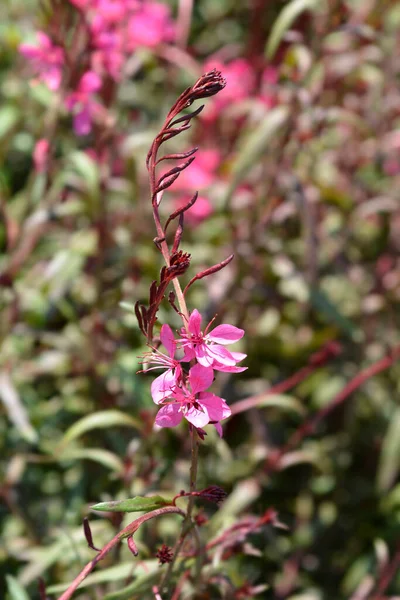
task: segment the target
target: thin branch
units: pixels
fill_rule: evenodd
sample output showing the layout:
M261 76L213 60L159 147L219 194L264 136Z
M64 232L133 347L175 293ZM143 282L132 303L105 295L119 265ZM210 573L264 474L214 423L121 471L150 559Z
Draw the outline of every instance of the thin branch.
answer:
M392 366L396 361L400 359L400 345L394 348L388 355L361 371L349 382L344 387L327 405L315 414L312 418L308 420L295 431L284 446L275 453L268 462L267 468L269 469L278 465L280 460L284 454L298 446L301 441L308 435L314 432L318 424L340 405L355 391L367 381L376 375Z
M113 537L94 558L94 559L87 564L69 586L67 590L59 597L59 600L69 600L79 586L101 560L123 539L132 536L135 531L140 527L142 523L146 521L164 514L173 513L186 517L186 514L179 508L171 506L166 506L147 513L133 521Z

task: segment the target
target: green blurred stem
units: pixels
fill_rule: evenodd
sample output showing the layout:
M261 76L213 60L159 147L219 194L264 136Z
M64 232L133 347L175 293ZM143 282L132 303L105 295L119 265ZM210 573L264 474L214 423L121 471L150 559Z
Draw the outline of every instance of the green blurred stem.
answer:
M196 557L196 581L199 581L201 573L202 560L201 543L197 528L192 519L192 515L194 504L194 496L189 496L189 499L185 518L182 525L181 535L174 548L172 561L169 563L168 568L159 586L161 593L166 593L169 597L171 589L171 581L175 564L183 547L185 540L189 532L193 531L197 548ZM190 492L194 492L196 489L198 462L198 438L196 429L190 426L191 444L191 456L190 479Z

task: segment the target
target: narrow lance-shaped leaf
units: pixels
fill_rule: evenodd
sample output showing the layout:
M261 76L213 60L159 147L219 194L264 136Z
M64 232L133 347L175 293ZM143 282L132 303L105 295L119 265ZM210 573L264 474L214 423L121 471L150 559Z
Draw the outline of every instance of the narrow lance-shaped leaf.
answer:
M188 203L178 209L169 216L165 225L165 230L166 230L170 222L176 218L178 216L184 213L185 212L194 205L197 200L198 196L198 192L197 191L191 199L190 199Z
M79 420L70 427L64 435L57 449L59 451L72 441L78 438L89 431L100 428L109 428L115 426L124 426L136 428L140 430L141 426L140 422L129 415L117 410L113 409L111 410L100 411L86 416Z
M176 119L170 123L170 127L173 127L177 124L184 121L190 120L201 113L205 106L206 105L201 105L199 108L192 112L184 115Z
M183 293L186 294L186 293L190 287L194 282L219 271L230 263L234 257L234 253L228 257L228 258L221 262L199 273L194 277L189 282L185 288Z
M161 162L167 160L182 160L191 156L197 152L199 148L195 147L190 150L186 152L166 155L158 159L156 163L154 164L158 165Z
M190 158L184 163L178 166L171 169L166 173L159 178L158 182L158 186L163 181L169 177L177 173L180 173L185 169L194 161L196 157L193 156Z
M270 59L272 59L284 35L289 29L296 19L306 10L314 10L318 5L318 0L293 0L286 5L285 5L274 24L266 45L265 52L266 56Z
M112 501L99 503L91 506L91 510L110 512L122 512L126 513L135 512L148 512L164 506L169 506L172 502L158 495L157 496L145 497L137 496L133 498L120 501Z
M183 218L183 214L180 214L179 219L179 223L175 233L174 242L172 250L172 254L174 254L178 251L183 232L183 224L184 220Z

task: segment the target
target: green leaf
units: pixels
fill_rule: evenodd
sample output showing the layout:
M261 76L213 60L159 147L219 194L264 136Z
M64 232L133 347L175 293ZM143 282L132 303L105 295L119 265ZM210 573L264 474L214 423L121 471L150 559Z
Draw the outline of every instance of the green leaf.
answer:
M125 310L134 314L136 314L135 311L135 306L132 304L128 302L123 301L119 303L119 306Z
M240 150L232 166L232 180L224 199L224 204L227 205L236 188L253 166L257 163L267 150L269 145L273 139L275 140L279 131L285 124L289 116L289 108L286 106L279 106L269 111L265 117L249 132L247 130L238 143L237 146Z
M264 397L260 396L257 404L257 408L268 407L278 408L284 410L292 411L300 415L306 414L306 410L299 400L291 395L281 394L270 394L266 393Z
M107 450L100 448L83 448L81 449L68 449L62 453L59 459L60 462L78 460L91 460L100 464L103 466L119 473L123 472L124 468L124 465L121 459L113 453Z
M79 420L70 427L64 435L59 445L56 450L57 453L72 441L78 438L89 431L96 429L106 429L118 426L123 426L135 428L139 430L141 429L141 425L138 420L118 410L113 409L111 410L100 411L86 416Z
M105 595L103 600L131 600L133 594L137 594L140 592L144 594L149 590L151 584L159 575L158 569L155 569L151 572L136 578L134 582L131 583L123 589Z
M79 587L79 589L102 583L114 582L118 582L131 576L133 567L134 565L135 573L138 577L138 579L151 573L159 573L159 566L157 560L152 559L147 561L138 561L136 564L131 561L108 568L100 570L98 572L91 574L83 581ZM67 589L70 583L63 583L50 586L45 590L50 594L57 594Z
M11 131L17 123L19 116L19 112L13 105L7 105L0 109L0 140L4 139Z
M377 474L377 487L379 492L383 493L388 491L394 482L399 472L400 466L400 408L398 408L392 416L386 433L383 440L382 449Z
M148 512L170 504L170 501L158 495L157 496L145 497L137 496L133 498L120 501L114 501L104 502L91 506L92 510L112 512Z
M299 16L306 10L315 10L318 5L318 0L294 0L284 7L273 25L272 30L266 44L265 53L268 59L272 59L284 35Z
M247 132L244 140L242 140L243 144L237 144L241 149L233 167L233 175L237 183L242 180L247 173L257 160L259 160L267 148L272 139L276 136L277 132L283 127L289 116L289 108L286 106L279 106L269 111L266 115L250 134Z
M77 151L70 154L68 158L70 167L72 167L72 172L68 170L65 174L67 184L72 184L75 188L75 185L86 192L86 196L90 213L95 217L100 209L100 175L97 162L84 152ZM78 174L78 179L74 174Z
M361 335L352 321L342 314L331 301L324 291L317 289L310 289L310 303L326 317L327 321L336 325L340 330L354 340Z
M7 600L29 600L29 597L26 591L18 581L17 579L10 575L6 575L7 591L8 591Z

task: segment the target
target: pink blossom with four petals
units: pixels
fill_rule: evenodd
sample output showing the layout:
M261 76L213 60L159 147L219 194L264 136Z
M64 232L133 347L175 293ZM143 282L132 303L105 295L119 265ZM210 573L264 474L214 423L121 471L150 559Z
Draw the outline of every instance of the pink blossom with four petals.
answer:
M156 417L156 424L161 427L173 427L179 424L183 417L197 428L201 428L210 423L214 423L218 425L220 421L230 416L231 411L225 400L212 393L204 391L209 388L213 381L213 370L198 364L197 364L190 369L186 384L181 383L180 387L176 385L171 391L171 396L165 399L165 403L159 411ZM220 427L216 428L220 433Z
M203 334L201 327L202 316L196 308L190 315L188 326L188 331L182 328L180 341L185 353L185 360L189 361L195 358L199 364L205 367L211 367L215 370L237 372L231 368L236 366L237 363L247 356L241 353L231 352L227 350L224 346L234 343L242 338L244 334L243 330L228 324L222 324L207 332L212 322L208 324ZM239 366L238 369L244 369Z

